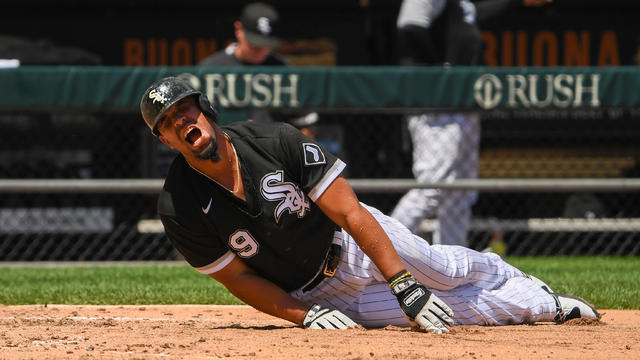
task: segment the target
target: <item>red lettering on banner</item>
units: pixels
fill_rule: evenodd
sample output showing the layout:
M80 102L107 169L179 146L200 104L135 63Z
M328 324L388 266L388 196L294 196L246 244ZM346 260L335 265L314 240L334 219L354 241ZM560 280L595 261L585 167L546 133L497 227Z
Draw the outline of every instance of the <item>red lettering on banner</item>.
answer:
M184 39L178 39L173 43L171 61L173 66L188 65L192 65L192 52L191 45L188 40Z
M481 36L485 44L484 60L486 65L491 66L498 66L500 65L497 59L497 54L499 50L498 47L498 43L495 34L487 31L482 31Z
M613 66L620 65L619 54L617 42L617 38L615 32L611 31L605 31L602 36L601 43L598 60L598 66L606 66L611 65Z
M598 36L594 36L593 32L588 30L576 31L566 31L557 33L547 30L542 30L533 33L525 31L504 31L497 34L490 31L482 31L482 37L485 42L484 61L489 66L558 66L561 62L565 66L595 66L620 65L619 51L617 38L617 34L613 31L608 30L603 32ZM592 49L598 49L598 53L592 53Z
M124 64L128 66L145 66L144 57L144 46L142 41L138 39L126 39L124 46Z
M195 65L204 58L216 52L217 48L217 43L215 39L201 39L191 40L182 38L171 40L162 38L158 39L152 38L145 39L135 38L129 38L124 40L123 53L125 66L188 66Z
M514 39L513 36L513 32L509 31L502 32L502 66L513 66L513 59L512 55L513 51L513 43Z
M565 32L565 39L564 66L589 66L590 42L590 34L586 31L581 32L579 41L577 34L573 31Z

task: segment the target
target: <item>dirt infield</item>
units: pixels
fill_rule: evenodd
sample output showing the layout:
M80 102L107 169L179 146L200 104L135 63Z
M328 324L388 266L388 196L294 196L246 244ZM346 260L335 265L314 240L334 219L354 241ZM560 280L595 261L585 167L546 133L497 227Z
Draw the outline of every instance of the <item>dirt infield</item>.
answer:
M616 310L601 310L604 314L601 322L574 321L563 325L541 324L497 327L463 326L455 327L452 334L437 335L393 327L373 330L322 331L304 330L284 321L258 312L246 306L88 306L53 305L44 306L0 306L0 359L209 359L213 358L310 359L491 359L515 358L570 359L640 359L640 311Z

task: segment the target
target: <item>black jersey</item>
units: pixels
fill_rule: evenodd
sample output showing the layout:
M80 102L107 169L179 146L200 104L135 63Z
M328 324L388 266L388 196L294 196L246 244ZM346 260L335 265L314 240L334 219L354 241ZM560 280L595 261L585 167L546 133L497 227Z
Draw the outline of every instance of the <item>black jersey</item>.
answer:
M223 50L201 60L198 65L203 66L286 66L290 64L283 56L276 52L270 51L268 55L262 63L258 64L247 63L239 59L235 55L235 50L237 46L237 43L232 43Z
M232 195L230 191L191 167L181 154L174 160L159 198L158 211L168 237L189 263L199 271L208 274L217 271L237 256L261 275L287 291L301 287L315 275L322 264L332 240L336 226L314 202L346 167L344 163L293 127L285 123L269 124L250 122L238 122L222 127L236 150L241 166L246 202Z

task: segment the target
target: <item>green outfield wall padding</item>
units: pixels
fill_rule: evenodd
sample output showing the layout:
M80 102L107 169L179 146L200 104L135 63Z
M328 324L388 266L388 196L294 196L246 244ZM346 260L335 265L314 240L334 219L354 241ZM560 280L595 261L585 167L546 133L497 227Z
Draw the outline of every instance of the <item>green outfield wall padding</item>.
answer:
M615 107L637 107L640 103L640 68L635 67L435 67L237 67L126 67L56 66L25 66L11 69L0 69L0 109L68 109L137 111L140 98L149 84L155 80L167 76L180 76L185 78L223 108L290 108L357 109L434 108L467 110L480 109L557 109Z

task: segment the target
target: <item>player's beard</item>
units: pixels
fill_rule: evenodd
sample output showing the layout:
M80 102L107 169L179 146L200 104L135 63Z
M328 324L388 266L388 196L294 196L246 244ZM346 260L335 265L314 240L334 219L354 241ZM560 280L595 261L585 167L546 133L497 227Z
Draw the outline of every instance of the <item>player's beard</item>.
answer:
M208 146L201 152L193 154L198 158L204 160L210 160L213 162L218 162L221 158L217 150L218 150L218 145L216 140L214 136L212 136Z

